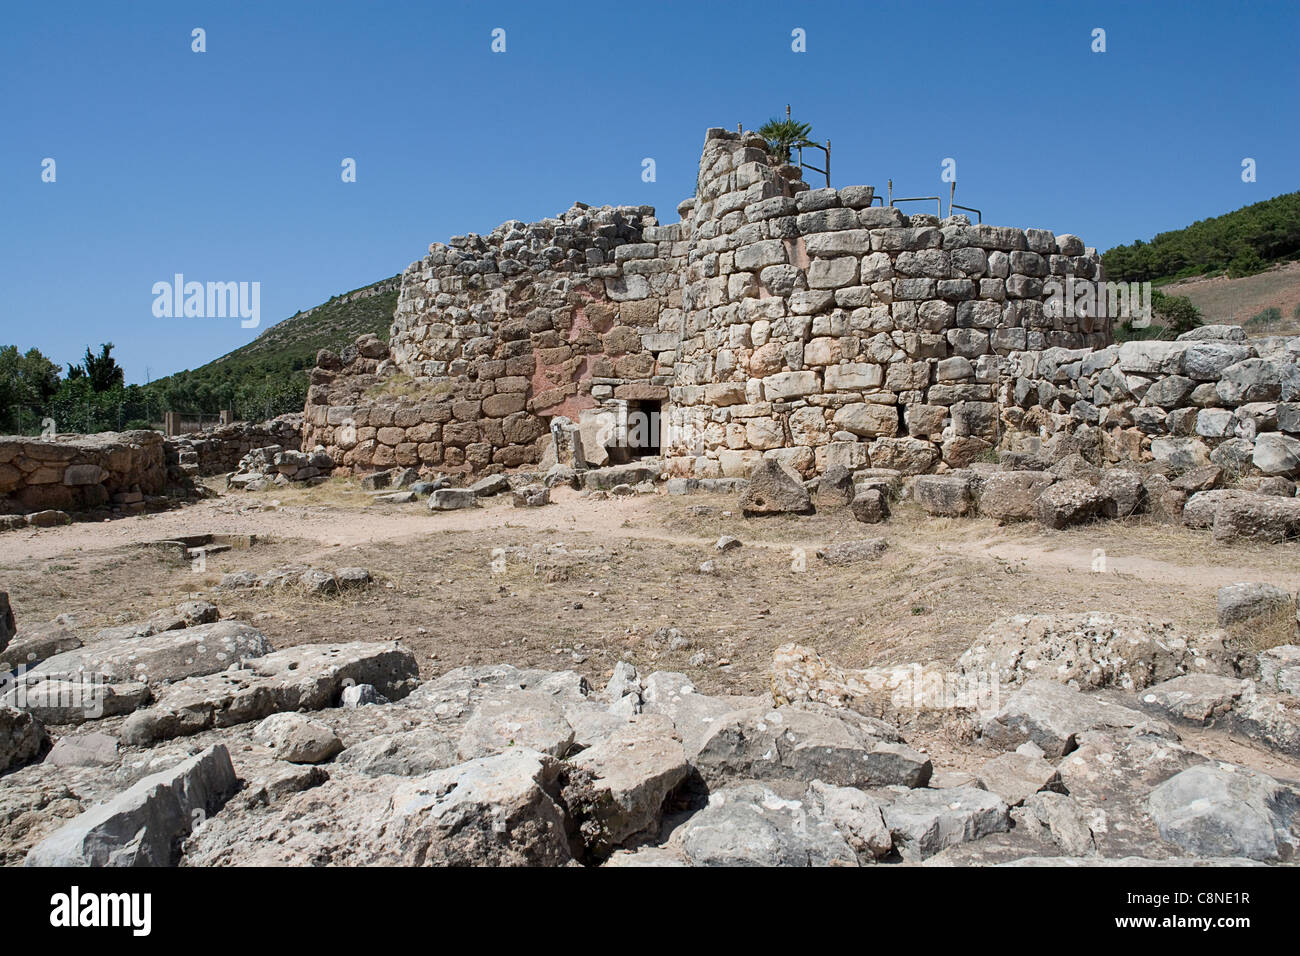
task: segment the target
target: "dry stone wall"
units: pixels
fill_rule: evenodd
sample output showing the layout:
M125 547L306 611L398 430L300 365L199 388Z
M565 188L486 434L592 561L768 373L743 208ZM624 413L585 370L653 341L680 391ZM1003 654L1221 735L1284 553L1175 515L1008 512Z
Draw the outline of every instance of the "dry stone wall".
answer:
M699 477L742 476L759 456L779 457L806 477L831 465L892 467L910 474L966 464L998 441L1000 428L996 395L1002 357L1015 350L1105 345L1111 340L1108 323L1049 315L1043 283L1051 276L1101 277L1098 256L1074 236L972 224L964 217L905 216L898 208L881 206L871 187L809 189L790 168L773 166L760 137L711 129L705 144L695 199L688 203L689 260L683 297L688 329L677 362L672 401L684 425L670 451L670 470Z
M308 398L303 446L324 445L342 466L351 470L419 465L448 470L486 471L540 462L547 448L551 419L579 420L598 407L621 408L629 401L666 401L680 332L680 272L685 250L678 226L658 227L651 207L588 207L578 203L562 216L535 223L507 222L487 236L471 235L432 245L428 256L405 270L389 348L371 336L339 354L321 353Z
M657 412L651 444L662 449L669 474L697 477L741 476L758 456L780 457L807 476L835 462L859 467L873 462L914 472L963 464L998 440L999 357L1016 350L1107 345L1109 326L1047 314L1043 283L1052 274L1100 278L1098 257L1074 236L970 224L963 216L940 220L873 204L872 187L812 190L797 169L775 163L758 135L708 131L695 196L678 206L682 222L661 227L649 207L574 207L561 216L531 224L509 221L486 236L457 236L405 270L389 347L370 336L338 355L322 352L307 401L303 448L321 445L348 471L411 465L432 470L489 471L552 460L552 424L572 421L581 435L580 452L587 463L604 464L628 426L629 411Z
M1104 437L1104 455L1108 461L1154 461L1178 472L1213 464L1230 474L1296 477L1300 468L1300 339L1271 338L1248 341L1240 326L1207 326L1182 335L1178 341L1131 342L1090 350L1055 349L1011 354L1002 380L1000 399L1009 433L1007 448L1035 452L1045 439L1096 426Z
M408 466L431 471L486 472L562 461L606 465L627 437L632 412L654 412L652 446L668 476L706 479L744 477L759 458L777 458L808 478L834 465L918 474L961 468L1003 450L1031 451L1082 426L1102 429L1109 459L1166 462L1177 469L1212 460L1269 474L1295 474L1300 455L1290 436L1296 352L1284 342L1246 343L1240 331L1197 331L1187 342L1113 344L1111 319L1069 314L1053 300L1053 280L1104 282L1098 254L1073 235L971 223L963 216L908 215L882 204L871 186L811 189L796 169L774 161L759 136L714 129L707 132L695 195L679 205L680 223L659 226L650 207L575 207L541 223L506 222L487 236L457 236L405 270L390 345L366 336L340 354L321 353L307 404L302 447L323 446L346 471Z
M17 436L0 436L0 515L24 515L46 511L128 513L145 510L147 497L162 495L166 488L167 473L161 433L145 430L89 435L63 435L46 439Z
M303 419L302 414L288 414L261 423L241 422L218 426L197 432L166 439L167 464L171 471L192 477L217 475L237 470L241 459L254 449L276 446L295 449L301 446Z

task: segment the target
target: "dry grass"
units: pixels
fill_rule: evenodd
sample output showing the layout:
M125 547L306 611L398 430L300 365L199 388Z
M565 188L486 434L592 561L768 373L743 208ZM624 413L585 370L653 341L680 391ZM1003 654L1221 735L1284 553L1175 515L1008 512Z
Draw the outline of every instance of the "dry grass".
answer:
M1188 634L1215 628L1217 588L1241 580L1267 581L1292 590L1300 574L1300 554L1293 545L1217 544L1204 532L1137 519L1050 532L1031 524L1000 527L990 520L934 518L903 502L884 525L861 525L843 508L803 518L744 519L731 498L657 496L602 503L573 498L545 509L518 512L502 501L472 512L430 513L420 503L389 507L400 515L400 536L366 523L369 496L336 479L314 488L230 495L218 503L227 510L277 496L284 504L265 523L278 531L246 550L211 555L204 573L196 575L176 551L137 545L102 551L75 551L0 565L21 624L74 610L88 629L134 619L193 596L216 601L224 616L252 621L279 647L308 642L399 639L416 653L426 678L461 664L502 662L555 669L574 668L599 685L620 658L641 668L685 671L707 692L763 693L773 650L786 642L806 643L846 667L930 661L947 667L998 617L1026 613L1072 613L1095 609L1171 620ZM294 562L330 569L352 565L368 567L379 580L369 589L322 597L292 589L212 592L222 573L244 569L259 572ZM883 536L891 546L880 561L833 567L815 557L817 549L833 542ZM334 526L358 522L375 536L330 545ZM675 650L653 636L660 627L677 628L691 645ZM722 533L740 538L742 548L720 555L713 544ZM806 571L791 569L794 549L806 550ZM705 560L715 561L717 574L699 573ZM706 663L690 663L703 650Z
M1300 329L1294 318L1296 308L1300 305L1300 263L1288 262L1260 274L1234 279L1224 276L1184 280L1166 285L1161 290L1168 294L1188 297L1201 311L1207 324L1223 323L1242 324L1265 309L1275 307L1281 311L1282 321L1270 330L1249 330L1254 334L1293 334Z
M417 381L407 373L399 373L387 377L368 388L364 393L367 398L378 400L401 398L408 398L416 400L431 400L445 396L454 391L454 385L449 382L430 383Z

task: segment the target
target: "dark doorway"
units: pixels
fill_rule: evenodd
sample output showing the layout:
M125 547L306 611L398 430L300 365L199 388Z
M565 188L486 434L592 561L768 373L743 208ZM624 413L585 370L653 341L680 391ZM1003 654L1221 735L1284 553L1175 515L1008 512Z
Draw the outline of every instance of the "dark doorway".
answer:
M625 442L628 458L632 460L645 457L653 457L661 455L661 420L662 402L655 400L628 400L627 405L627 425Z

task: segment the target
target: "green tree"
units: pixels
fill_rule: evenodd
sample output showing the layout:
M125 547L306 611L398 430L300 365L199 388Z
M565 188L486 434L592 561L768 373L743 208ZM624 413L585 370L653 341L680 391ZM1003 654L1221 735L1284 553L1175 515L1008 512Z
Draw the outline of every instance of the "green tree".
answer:
M1202 325L1203 319L1201 312L1187 297L1167 295L1158 290L1152 290L1152 309L1164 327L1169 337L1174 337Z
M124 388L124 371L110 354L115 345L111 342L101 344L100 352L96 356L88 346L81 366L69 366L68 379L87 378L93 391L98 393Z
M0 346L0 430L11 428L21 433L37 423L47 403L60 387L59 367L34 347L21 354L15 345Z
M790 163L791 149L801 146L812 145L810 124L796 122L791 119L780 120L773 118L757 130L766 141L770 152L785 163Z

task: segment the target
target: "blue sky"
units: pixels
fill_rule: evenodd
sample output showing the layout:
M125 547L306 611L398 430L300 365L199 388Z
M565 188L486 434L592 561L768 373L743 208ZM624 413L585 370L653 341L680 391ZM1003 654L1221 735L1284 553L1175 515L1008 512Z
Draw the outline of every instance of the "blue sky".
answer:
M236 319L154 317L152 286L180 271L189 281L260 281L262 328L336 294L398 272L435 241L514 218L532 220L564 210L573 202L652 204L663 223L676 221L676 204L691 194L705 128L755 126L792 104L795 116L833 143L833 185L894 183L896 195L936 194L944 158L957 160L958 202L982 208L987 222L1076 233L1101 250L1300 188L1299 67L1300 3L868 3L790 2L317 3L11 4L0 40L0 343L38 348L58 362L77 361L86 345L112 340L131 383L198 366L256 336ZM1241 182L1242 158L1257 160L1257 183ZM207 53L190 51L194 27L206 29ZM344 156L357 162L356 183L339 179ZM506 53L491 52L491 30L506 30ZM1092 29L1106 30L1106 53L1091 52ZM56 160L57 182L40 181L44 158ZM791 51L793 29L806 30L807 53ZM644 157L656 159L657 181L641 181Z

